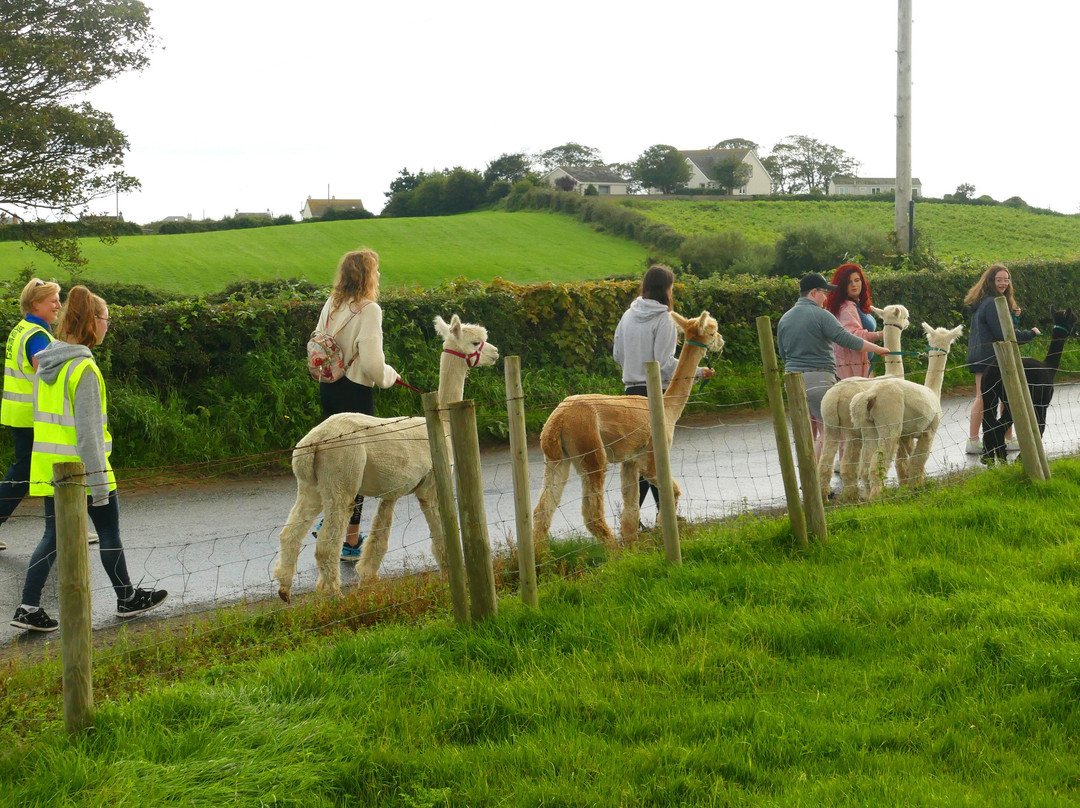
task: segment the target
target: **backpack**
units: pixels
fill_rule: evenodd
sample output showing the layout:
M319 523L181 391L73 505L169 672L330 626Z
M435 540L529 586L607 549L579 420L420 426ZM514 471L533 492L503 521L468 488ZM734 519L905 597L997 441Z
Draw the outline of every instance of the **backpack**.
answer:
M311 333L307 346L307 364L309 373L315 380L326 383L333 383L342 378L355 357L345 362L343 349L336 341L336 335L359 313L359 309L340 327L331 334L325 329L328 323L329 313L327 315L327 322L320 322L319 326Z

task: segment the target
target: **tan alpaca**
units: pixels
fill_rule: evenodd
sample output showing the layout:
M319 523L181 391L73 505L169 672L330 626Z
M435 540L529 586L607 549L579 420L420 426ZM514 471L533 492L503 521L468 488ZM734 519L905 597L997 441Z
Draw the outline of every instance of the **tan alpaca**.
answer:
M339 563L340 547L357 493L380 500L358 564L358 576L361 583L375 579L387 549L395 502L409 493L416 494L431 533L433 554L441 568L445 564L445 550L424 418L379 418L353 412L331 416L310 431L295 447L291 461L298 488L297 499L280 534L280 555L273 574L279 583L279 596L288 603L301 542L321 510L325 516L316 540L315 554L318 571L316 590L322 594L337 594L340 590ZM447 404L462 400L465 379L470 367L494 365L498 358L498 348L486 342L487 332L482 326L463 324L456 314L448 325L440 316L434 319L436 331L443 339L438 396L441 418L448 421Z
M883 319L883 343L890 353L885 359L885 376L871 378L853 377L840 381L828 390L822 400L822 449L818 464L818 474L823 500L828 499L835 456L842 442L844 449L840 464L840 473L842 485L842 499L856 499L858 494L858 466L862 443L860 431L852 428L850 406L853 397L870 383L875 383L884 378L904 378L903 360L900 355L901 333L909 324L909 312L903 305L893 304L881 309L871 307L873 312Z
M925 466L941 420L940 395L947 357L951 346L962 333L963 327L935 329L923 322L929 344L930 356L924 385L901 379L883 379L855 396L851 403L851 415L853 426L861 431L863 444L859 462L859 481L864 485L866 499L880 495L889 467L895 459L900 485L917 484L924 480Z
M604 516L604 484L608 463L620 463L623 501L620 529L621 538L626 542L637 532L639 523L638 480L642 476L656 485L656 476L647 398L639 396L617 396L586 394L568 397L559 404L545 423L541 436L541 447L545 456L545 468L541 492L533 517L534 540L539 543L547 539L553 515L561 498L572 464L582 479L582 513L587 529L610 548L616 547L615 537ZM681 415L694 382L696 368L708 349L720 351L723 347L716 320L705 310L697 319L687 319L672 311L671 318L686 338L671 381L664 395L666 439L670 446L675 423ZM675 484L676 501L680 492Z

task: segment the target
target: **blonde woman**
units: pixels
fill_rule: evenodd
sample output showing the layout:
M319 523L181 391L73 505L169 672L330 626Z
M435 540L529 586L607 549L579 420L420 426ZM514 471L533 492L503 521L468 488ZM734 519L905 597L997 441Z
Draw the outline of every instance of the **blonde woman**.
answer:
M33 442L33 380L37 365L36 355L53 340L51 329L61 309L60 296L61 286L33 277L23 288L19 301L22 318L10 332L7 342L2 404L0 408L0 424L10 427L16 456L0 486L0 526L8 519L29 490L30 465ZM0 550L6 549L6 545L0 540Z
M167 591L137 588L131 582L119 533L119 510L115 479L109 460L113 443L107 425L107 396L105 382L90 350L104 340L110 321L106 302L81 285L71 289L57 325L57 338L37 354L37 379L34 397L34 441L30 472L30 495L44 496L45 532L32 557L25 577L22 598L10 625L32 631L54 631L59 624L40 607L41 593L56 557L56 530L51 467L57 462L82 461L86 470L88 514L100 538L100 559L117 597L116 616L131 617L157 607L167 598Z
M1014 298L1010 272L1003 263L995 263L986 269L964 298L964 303L972 309L972 316L967 357L967 368L975 375L975 397L970 411L969 424L969 437L966 449L966 454L982 454L980 436L983 410L982 389L982 379L987 366L997 361L992 343L1004 340L996 309L995 299L1004 295L1015 324L1022 312ZM1030 330L1016 330L1017 344L1023 344L1028 342L1041 333L1037 327Z
M378 304L380 274L378 253L366 247L345 254L340 261L332 291L320 314L319 328L334 335L342 351L347 373L335 383L320 383L320 399L323 418L346 412L374 415L373 387L390 388L401 378L396 370L386 363L383 347L382 312ZM363 536L359 533L364 497L357 495L342 548L341 559L352 564L360 560Z

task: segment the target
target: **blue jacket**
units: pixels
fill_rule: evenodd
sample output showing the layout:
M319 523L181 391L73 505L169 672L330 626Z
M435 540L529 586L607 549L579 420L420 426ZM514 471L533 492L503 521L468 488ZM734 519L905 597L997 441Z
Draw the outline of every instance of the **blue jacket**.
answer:
M983 373L988 365L997 363L993 343L1004 339L995 304L996 296L991 295L983 298L974 308L969 333L967 360L968 369L974 373ZM1034 338L1035 332L1028 330L1015 330L1017 344L1025 344Z

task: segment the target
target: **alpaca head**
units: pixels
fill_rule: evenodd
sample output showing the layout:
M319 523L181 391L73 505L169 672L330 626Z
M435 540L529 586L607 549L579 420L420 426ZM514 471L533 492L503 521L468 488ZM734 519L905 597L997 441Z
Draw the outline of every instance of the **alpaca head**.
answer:
M500 355L497 347L487 342L487 330L483 326L472 324L462 323L458 315L454 314L448 324L439 316L434 317L434 324L437 334L443 338L443 349L464 357L469 367L494 365Z
M931 348L937 349L947 353L955 340L961 336L963 329L962 325L956 327L952 329L948 329L944 327L938 328L934 328L923 321L922 327L927 337L928 343Z
M892 304L880 309L871 305L871 311L876 315L881 318L885 325L895 326L903 331L909 324L909 313L905 306L897 304Z
M1063 311L1059 310L1051 310L1051 315L1054 327L1068 335L1072 333L1078 321L1078 317L1070 307Z
M706 346L709 351L721 352L724 346L724 339L719 335L717 321L706 310L701 313L698 318L686 318L675 312L671 312L670 316L679 330L683 332L686 341L699 343Z

